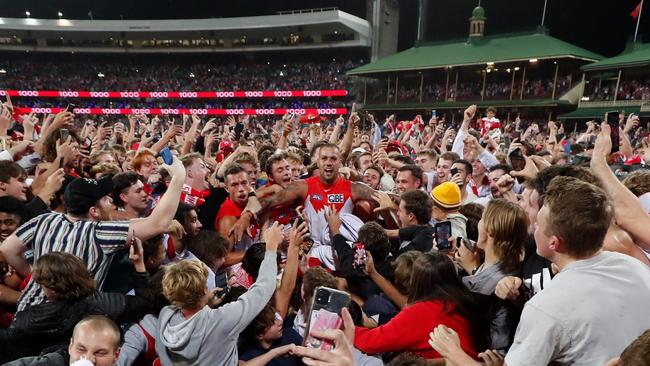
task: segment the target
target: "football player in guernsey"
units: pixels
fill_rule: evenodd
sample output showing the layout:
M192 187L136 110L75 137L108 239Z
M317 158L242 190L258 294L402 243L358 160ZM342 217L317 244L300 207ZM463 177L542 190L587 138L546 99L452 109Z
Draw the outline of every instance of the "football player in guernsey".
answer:
M360 182L353 182L339 176L339 170L341 163L339 148L333 144L325 144L320 147L317 156L318 175L306 179L295 181L282 190L269 197L264 198L250 197L249 204L239 220L235 226L248 227L251 219L275 207L291 205L295 207L302 205L308 222L312 240L317 245L321 243L323 230L327 223L325 216L325 206L339 213L352 213L355 206L363 201L375 202L372 195L375 191L368 186Z

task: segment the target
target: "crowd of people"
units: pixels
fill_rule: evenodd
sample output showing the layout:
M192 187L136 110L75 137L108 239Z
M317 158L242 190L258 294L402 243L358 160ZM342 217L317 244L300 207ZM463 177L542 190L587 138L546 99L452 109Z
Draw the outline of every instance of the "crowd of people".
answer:
M362 64L362 59L340 59L332 58L315 61L301 61L289 58L285 61L275 57L264 60L234 62L229 58L201 55L201 62L197 62L196 57L178 56L173 60L169 55L162 61L158 55L98 56L76 55L48 55L37 58L27 58L19 56L7 57L0 62L0 67L7 72L0 75L3 88L16 90L115 91L198 91L275 90L305 90L350 89L349 81L345 72Z
M629 80L621 80L620 83L618 92L615 91L616 87L616 80L609 80L601 81L594 79L587 84L585 94L589 99L591 101L605 101L614 100L614 96L616 96L616 100L646 100L650 99L650 82L647 80L639 80L635 79Z
M338 108L344 108L349 106L349 98L345 97L280 98L248 98L226 99L185 99L181 100L153 99L88 99L66 98L32 98L21 97L14 98L20 107L35 108L66 108L69 104L79 108L134 108L139 109L154 108L173 109L177 108L194 109L259 109L282 108L296 109L313 108L319 109Z
M461 82L456 86L453 80L450 81L449 88L446 94L444 80L437 82L426 81L422 86L422 99L426 101L444 101L446 96L448 101L468 101L485 99L490 100L517 99L544 99L553 97L554 81L553 77L549 79L533 78L524 81L523 89L520 78L513 83L511 79L504 79L500 81L490 80L486 82L484 91L482 82ZM418 101L420 97L420 78L412 78L409 82L401 79L397 92L397 100L401 102ZM558 76L555 92L556 98L568 91L574 84L572 74ZM371 100L381 100L386 98L386 89L374 89ZM389 100L395 96L395 90L390 90Z
M109 123L64 111L52 116L18 115L9 98L0 108L0 325L0 362L10 365L384 365L647 365L650 344L650 200L650 142L647 130L636 115L620 115L617 135L607 123L588 122L588 130L570 133L560 122L502 124L494 107L480 112L474 104L466 108L461 125L419 115L406 121L352 110L347 116L289 115L267 123L249 115L218 120L191 115L180 117L132 115ZM183 82L157 79L90 81L81 67L48 64L51 68L24 82L35 88L70 87L86 83L83 88L181 88ZM322 307L331 305L322 296L323 288L346 299L329 327ZM296 81L317 82L297 68ZM48 74L54 67L71 78ZM254 84L259 90L274 87Z

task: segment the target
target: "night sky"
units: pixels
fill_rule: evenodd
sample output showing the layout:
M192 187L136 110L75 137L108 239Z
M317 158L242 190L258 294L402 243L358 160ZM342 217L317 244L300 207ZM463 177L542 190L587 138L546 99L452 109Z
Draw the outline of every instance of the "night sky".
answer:
M34 18L57 18L57 12L62 11L67 19L87 19L91 10L95 19L155 19L221 17L272 14L277 11L284 10L335 6L345 11L366 18L366 0L249 0L237 2L236 8L229 2L213 0L122 0L102 1L74 0L25 0L18 2L14 0L0 0L0 17L25 17L24 10L29 10ZM545 24L552 35L606 56L616 55L624 49L626 42L633 37L635 23L629 14L635 8L639 0L588 1L584 0L548 0L548 10ZM513 31L533 30L540 24L544 0L483 0L487 18L486 35ZM452 1L430 0L429 11L426 18L429 23L428 40L441 40L467 37L468 21L472 8L477 4L477 0L460 0ZM416 35L418 0L398 0L401 5L399 50L412 47ZM650 41L650 4L645 4L639 34Z

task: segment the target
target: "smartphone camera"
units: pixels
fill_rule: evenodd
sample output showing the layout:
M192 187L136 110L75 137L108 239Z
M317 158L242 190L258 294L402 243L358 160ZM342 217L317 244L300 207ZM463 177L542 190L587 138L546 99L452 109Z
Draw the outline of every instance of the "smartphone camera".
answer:
M322 305L326 305L329 303L330 299L330 293L326 290L322 289L318 289L316 293L316 295L315 300L317 304Z

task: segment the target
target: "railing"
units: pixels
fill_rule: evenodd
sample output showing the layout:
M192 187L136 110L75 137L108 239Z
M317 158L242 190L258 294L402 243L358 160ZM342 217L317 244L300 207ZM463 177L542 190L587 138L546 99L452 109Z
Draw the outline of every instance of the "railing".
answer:
M640 106L649 101L645 100L621 100L619 101L581 101L579 105L581 108L586 107L621 107Z
M279 11L275 14L282 15L299 14L308 13L323 12L330 11L334 11L338 10L338 7L324 7L322 8L301 9L295 10Z

